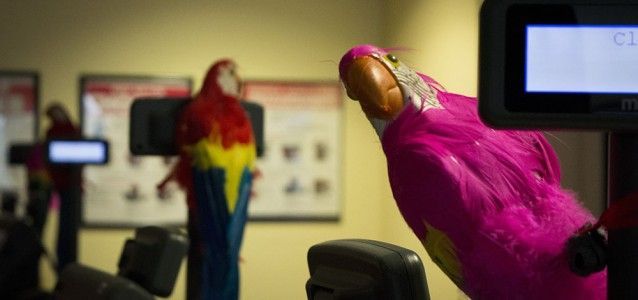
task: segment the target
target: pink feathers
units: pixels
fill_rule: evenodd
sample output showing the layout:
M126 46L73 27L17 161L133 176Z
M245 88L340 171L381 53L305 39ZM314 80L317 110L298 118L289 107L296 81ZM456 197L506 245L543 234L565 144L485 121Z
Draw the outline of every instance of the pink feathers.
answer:
M423 242L431 257L448 274L461 273L454 281L473 299L606 299L606 272L597 273L585 278L577 276L569 270L566 255L566 241L582 226L595 220L576 200L573 195L560 187L560 170L556 155L541 133L532 131L497 131L485 126L478 117L476 99L446 92L436 81L424 75L418 74L431 91L425 94L409 90L415 84L406 84L396 71L405 71L405 67L382 49L369 45L354 47L343 56L339 68L343 80L352 62L362 56L373 56L391 71L401 86L406 105L394 119L388 121L381 134L383 148L387 159L389 179L396 202L404 218L414 232ZM413 105L415 96L436 97L440 106ZM433 230L441 233L448 242L430 244L425 237Z
M572 195L560 189L558 163L552 149L539 132L495 131L484 126L476 115L476 100L439 91L439 100L445 109L433 109L423 112L408 108L386 128L382 142L387 159L390 181L397 204L407 222L420 239L425 239L424 221L446 233L454 245L461 269L464 284L460 287L473 299L604 299L606 290L605 273L599 273L583 279L569 271L564 247L568 238L583 225L594 220L574 199Z
M357 57L364 56L376 52L382 54L388 53L382 49L372 45L360 45L349 50L342 58L340 62L339 67L340 78L344 78L347 68L353 60Z

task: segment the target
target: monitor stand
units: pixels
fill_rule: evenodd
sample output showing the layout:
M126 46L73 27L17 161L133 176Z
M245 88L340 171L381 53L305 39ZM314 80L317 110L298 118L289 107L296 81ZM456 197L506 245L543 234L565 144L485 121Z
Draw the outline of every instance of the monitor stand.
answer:
M608 299L638 299L638 226L633 228L608 230L608 254L607 258L608 286ZM609 136L608 151L608 205L622 198L638 192L638 132L610 132Z

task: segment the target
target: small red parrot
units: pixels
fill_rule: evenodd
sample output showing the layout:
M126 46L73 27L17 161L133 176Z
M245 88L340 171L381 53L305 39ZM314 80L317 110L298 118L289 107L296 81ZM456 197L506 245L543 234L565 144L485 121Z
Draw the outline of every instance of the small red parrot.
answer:
M404 218L422 243L432 259L460 289L473 299L606 299L606 271L595 273L587 277L580 277L570 271L566 252L568 239L594 218L575 200L573 195L560 187L560 170L556 155L541 133L532 131L498 131L485 126L477 116L477 99L448 92L432 79L409 68L395 56L375 46L365 45L353 48L344 55L339 65L340 75L350 98L357 100L379 136L387 159L388 174L394 198Z
M239 299L239 252L247 216L247 210L256 156L255 144L250 120L240 104L240 83L235 64L229 60L219 60L209 70L200 91L184 108L178 120L176 136L176 143L181 157L171 174L159 185L160 189L171 179L175 179L186 192L190 218L197 233L196 237L190 237L192 246L201 247L203 266L188 266L201 268L201 299ZM201 246L197 244L201 238Z

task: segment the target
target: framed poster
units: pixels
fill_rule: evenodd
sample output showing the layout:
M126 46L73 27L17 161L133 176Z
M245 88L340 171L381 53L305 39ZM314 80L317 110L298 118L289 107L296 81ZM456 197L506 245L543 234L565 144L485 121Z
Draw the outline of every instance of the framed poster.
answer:
M103 138L110 142L110 153L109 164L104 166L87 166L84 170L84 190L83 223L88 226L111 227L134 227L151 224L185 224L187 210L184 193L176 185L170 186L166 192L160 194L155 187L171 169L177 157L134 156L130 153L128 144L130 107L134 99L142 97L187 97L191 95L191 80L187 78L173 78L134 76L111 76L89 75L80 78L80 91L81 123L84 136L90 138Z
M0 71L0 193L12 193L17 196L20 202L25 203L27 198L27 187L26 168L22 165L10 165L8 159L8 152L12 144L30 144L35 142L37 137L38 123L39 78L36 72L30 72Z
M337 82L324 82L314 83L302 82L246 81L244 85L245 99L259 103L264 107L264 125L265 151L263 157L258 159L257 166L262 175L254 181L254 194L248 210L252 220L338 220L341 208L342 181L341 176L343 94L341 85Z

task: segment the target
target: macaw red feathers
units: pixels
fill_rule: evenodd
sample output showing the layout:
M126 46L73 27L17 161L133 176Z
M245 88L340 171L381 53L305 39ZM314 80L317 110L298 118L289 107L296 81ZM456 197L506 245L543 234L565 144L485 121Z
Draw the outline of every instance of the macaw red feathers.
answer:
M176 136L176 144L180 152L180 160L174 170L173 176L178 182L183 187L188 191L193 191L192 174L193 159L191 149L193 145L204 139L214 142L220 142L224 149L228 149L236 144L246 145L253 142L252 129L249 119L240 104L240 82L235 70L235 65L231 60L225 59L219 61L212 65L206 75L202 86L198 94L184 107L178 120ZM189 196L188 202L191 207L193 199Z
M219 98L223 95L235 96L235 97L239 96L239 90L238 79L235 70L235 65L233 61L228 59L223 59L218 61L210 67L206 75L202 86L199 95L205 97L215 99ZM225 80L227 78L221 78L224 76L234 77L236 81L234 84Z
M178 145L192 144L200 139L219 135L222 140L222 144L226 148L236 143L246 144L252 142L252 128L244 110L239 103L239 79L235 73L235 66L232 61L225 59L214 64L209 70L200 91L191 102L187 105L183 111L178 124L177 141Z

